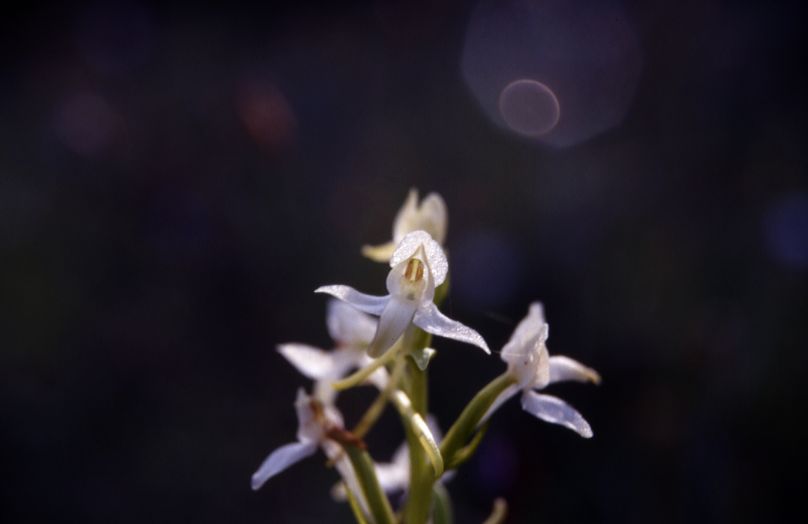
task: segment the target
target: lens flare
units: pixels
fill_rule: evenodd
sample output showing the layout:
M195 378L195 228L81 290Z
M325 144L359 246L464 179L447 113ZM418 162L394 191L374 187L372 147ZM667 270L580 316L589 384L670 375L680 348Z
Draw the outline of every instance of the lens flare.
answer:
M522 79L513 82L503 89L499 98L499 109L502 117L508 126L517 133L529 136L541 136L549 132L556 127L560 118L560 106L557 97L549 87L539 81L528 79Z

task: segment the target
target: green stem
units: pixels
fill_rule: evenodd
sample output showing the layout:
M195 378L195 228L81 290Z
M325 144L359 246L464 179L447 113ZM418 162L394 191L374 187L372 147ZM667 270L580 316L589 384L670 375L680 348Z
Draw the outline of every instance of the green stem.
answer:
M394 360L399 354L401 347L397 342L383 355L365 367L360 369L344 379L335 382L331 385L335 390L340 391L354 387L362 383L374 372L381 367Z
M398 359L395 364L387 385L380 393L357 424L353 432L356 437L363 438L376 422L383 412L392 392L398 387L398 384L405 369L405 365L403 359Z
M409 431L421 447L419 452L424 453L433 467L434 477L437 478L444 472L444 464L440 452L439 446L429 428L423 417L413 409L412 403L407 395L403 391L397 390L389 397L400 413L405 430ZM408 441L408 444L414 442Z
M432 504L432 487L435 480L435 474L426 459L425 454L413 430L408 427L407 436L410 454L410 484L404 514L406 524L424 524L428 521ZM408 357L407 362L409 375L410 395L414 410L425 419L427 411L427 387L426 372L419 369L414 360Z
M351 490L343 481L342 485L345 490L347 500L354 516L358 524L370 524L367 519L359 502L356 497Z
M449 494L444 485L440 482L436 482L434 486L434 499L435 501L433 515L433 524L453 524L454 521L451 500Z
M353 445L343 445L344 448L352 464L361 488L367 502L369 510L376 524L394 524L396 521L390 504L380 485L376 476L373 462L367 452Z
M449 430L441 444L440 450L445 464L455 464L455 456L466 444L475 432L482 418L500 394L507 388L517 382L511 375L504 373L493 380L475 395Z

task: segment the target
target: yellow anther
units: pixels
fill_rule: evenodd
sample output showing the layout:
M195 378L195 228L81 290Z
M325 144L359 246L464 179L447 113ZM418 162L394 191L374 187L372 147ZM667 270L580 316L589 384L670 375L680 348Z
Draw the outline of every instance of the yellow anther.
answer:
M424 266L420 259L412 258L408 262L404 274L404 278L409 281L413 283L419 282L423 279L424 273Z

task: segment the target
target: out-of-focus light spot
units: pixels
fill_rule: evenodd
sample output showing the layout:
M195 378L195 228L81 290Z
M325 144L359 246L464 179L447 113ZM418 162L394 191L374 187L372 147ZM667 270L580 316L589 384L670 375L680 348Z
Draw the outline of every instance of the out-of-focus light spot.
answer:
M768 244L770 254L779 262L786 266L801 269L808 268L808 194L798 193L789 195L776 202L768 211L764 223L766 240Z
M478 231L461 238L451 252L459 260L464 260L463 264L453 266L452 287L457 299L470 308L488 310L495 309L505 304L511 299L519 284L522 266L520 253L503 235L489 231Z
M152 35L153 31L150 16L144 7L135 3L115 2L110 4L104 3L98 4L85 11L79 18L76 29L77 46L84 60L96 70L104 74L124 74L146 61L152 46Z
M293 111L286 98L275 85L265 82L249 82L243 85L238 95L237 102L237 110L242 123L250 136L258 145L272 152L284 149L292 145L295 141L297 129L297 120Z
M499 99L499 108L501 116L510 128L518 133L529 136L541 136L552 130L558 123L560 116L560 108L557 98L550 88L538 81L527 79L522 79L513 82L503 89Z
M75 153L85 156L94 156L102 152L109 147L120 128L121 117L108 102L98 95L93 93L78 93L67 98L56 108L53 120L53 125L56 135L65 146Z
M519 115L519 107L508 113L502 107L502 95L526 97L530 96L535 106L522 102L522 107L538 107L543 94L537 90L508 92L510 86L528 79L538 79L545 87L552 86L553 101L563 113L554 126L548 126L552 119L542 120L549 128L540 135L540 142L559 147L580 143L618 125L624 119L634 95L641 67L641 54L637 38L620 5L610 0L482 0L472 14L467 32L462 61L462 71L467 84L488 117L499 126L525 135L536 136L541 133L522 131L514 122L533 130L535 122L529 115ZM546 96L541 105L552 111L551 99Z

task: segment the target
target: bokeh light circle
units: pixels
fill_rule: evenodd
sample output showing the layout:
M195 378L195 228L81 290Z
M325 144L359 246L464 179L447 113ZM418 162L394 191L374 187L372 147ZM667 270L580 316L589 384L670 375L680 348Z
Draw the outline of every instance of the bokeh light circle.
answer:
M521 79L510 83L502 91L499 98L499 108L500 114L505 122L513 131L526 136L541 136L551 131L558 124L560 117L560 107L558 99L551 89L541 82L530 79Z

